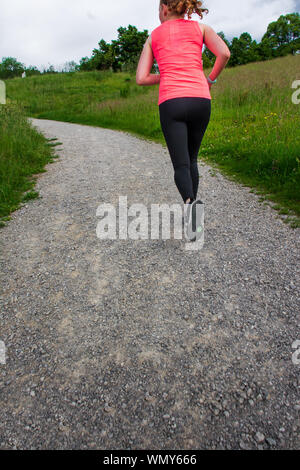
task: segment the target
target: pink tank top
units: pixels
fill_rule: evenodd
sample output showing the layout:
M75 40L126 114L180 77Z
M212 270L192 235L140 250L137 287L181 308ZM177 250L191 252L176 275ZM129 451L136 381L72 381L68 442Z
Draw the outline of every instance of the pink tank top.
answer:
M211 99L210 90L203 69L202 57L203 37L198 21L182 19L167 20L152 31L151 36L152 51L159 67L160 75L159 96L158 105L167 100L179 97L202 97Z

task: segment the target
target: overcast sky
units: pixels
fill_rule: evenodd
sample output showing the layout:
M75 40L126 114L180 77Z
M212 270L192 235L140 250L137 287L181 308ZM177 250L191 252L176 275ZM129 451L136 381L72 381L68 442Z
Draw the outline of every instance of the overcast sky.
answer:
M139 31L148 30L149 33L160 24L158 13L159 0L4 0L0 0L0 60L4 57L14 57L26 65L34 65L39 68L48 67L50 64L59 67L68 61L74 60L78 63L81 58L86 56L90 57L93 49L97 47L98 43L102 38L109 42L117 37L117 29L121 26L126 28L130 24L137 27ZM250 33L253 39L260 41L269 23L276 20L280 15L300 11L300 0L226 0L208 0L203 2L203 6L209 9L209 13L203 17L202 22L211 26L216 32L223 31L228 41L244 32ZM197 19L201 21L197 15L193 15L192 19Z

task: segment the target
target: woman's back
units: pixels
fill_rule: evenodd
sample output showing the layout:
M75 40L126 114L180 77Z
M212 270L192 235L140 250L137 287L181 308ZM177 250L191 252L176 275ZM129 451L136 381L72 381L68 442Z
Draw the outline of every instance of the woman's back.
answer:
M179 97L201 97L211 99L211 95L207 81L203 71L202 58L203 36L198 22L193 20L179 19L165 21L151 32L151 43L153 54L158 64L160 73L159 104L168 99Z

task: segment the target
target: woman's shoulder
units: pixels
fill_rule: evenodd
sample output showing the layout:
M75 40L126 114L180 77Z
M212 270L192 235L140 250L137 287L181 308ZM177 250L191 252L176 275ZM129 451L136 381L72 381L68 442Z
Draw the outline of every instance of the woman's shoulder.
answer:
M162 28L164 24L163 22L162 24L161 24L151 31L151 34L155 34L155 33L160 31Z
M164 26L167 22L163 23L162 23L150 32L149 37L148 35L148 40L151 46L152 46L152 38L156 39L160 37L161 31L165 28L163 28Z
M205 25L204 23L200 23L200 22L196 20L192 20L196 22L194 23L197 23L199 27L202 34L204 40L205 32Z
M198 22L200 28L203 35L204 37L205 29L205 24L201 23Z

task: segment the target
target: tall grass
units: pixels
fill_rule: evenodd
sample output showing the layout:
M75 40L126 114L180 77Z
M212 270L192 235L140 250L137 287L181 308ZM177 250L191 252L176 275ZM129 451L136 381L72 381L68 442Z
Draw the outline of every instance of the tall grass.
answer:
M92 72L76 72L29 77L25 79L20 78L16 78L6 81L8 97L23 105L28 114L33 117L59 119L61 115L65 120L70 120L74 116L79 116L84 120L85 115L95 103L100 104L105 101L142 95L148 91L138 86L132 76L128 73L120 73L116 74L110 71Z
M212 99L212 110L211 119L200 150L200 158L216 166L233 179L253 188L265 198L278 203L273 207L296 218L285 219L295 227L299 226L300 203L300 141L299 137L300 121L300 105L292 104L292 83L300 77L300 56L289 56L232 68L226 68L215 86L211 89ZM23 104L29 116L80 123L127 131L165 144L159 120L158 97L158 85L153 87L138 87L135 82L135 75L130 73L94 72L81 72L73 74L62 74L11 80L7 81L7 89L9 97Z
M8 219L8 215L19 207L21 203L37 197L38 193L33 190L35 183L35 179L31 176L44 172L45 164L51 162L54 158L52 145L45 137L40 134L31 126L26 117L24 111L20 106L10 102L9 104L0 106L0 226L4 226L4 221Z
M209 161L213 161L229 175L243 183L260 189L261 193L279 204L275 208L280 209L282 213L288 213L297 215L291 226L299 226L300 204L300 105L292 103L292 95L295 91L291 85L296 79L300 79L300 56L288 56L269 61L250 64L233 69L227 69L224 74L224 79L220 87L214 90L213 99L214 112L212 118L214 123L209 128L202 151L202 156Z

